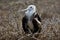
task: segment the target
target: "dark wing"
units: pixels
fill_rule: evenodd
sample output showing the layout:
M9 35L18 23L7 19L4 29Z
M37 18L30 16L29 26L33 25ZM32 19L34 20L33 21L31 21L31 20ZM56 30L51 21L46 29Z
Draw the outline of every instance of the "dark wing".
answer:
M23 30L26 32L24 33L28 33L27 22L28 21L25 15L22 20L22 24Z
M40 15L36 14L34 18L37 18L41 23L41 17L38 16Z
M34 26L34 32L32 33L34 33L38 31L40 32L41 31L41 27L40 29L36 20L34 18L37 18L41 23L41 19L37 13L33 19L32 22Z
M32 21L34 28L33 34L34 32L35 34L38 30L39 29L37 21L34 19Z

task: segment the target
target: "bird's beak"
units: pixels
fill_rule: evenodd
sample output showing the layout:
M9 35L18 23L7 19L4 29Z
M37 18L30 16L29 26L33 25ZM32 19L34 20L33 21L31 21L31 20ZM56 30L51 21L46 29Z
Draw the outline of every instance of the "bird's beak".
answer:
M23 9L21 10L21 9L17 11L20 12L27 11L27 9Z
M23 9L20 11L27 11L27 9Z

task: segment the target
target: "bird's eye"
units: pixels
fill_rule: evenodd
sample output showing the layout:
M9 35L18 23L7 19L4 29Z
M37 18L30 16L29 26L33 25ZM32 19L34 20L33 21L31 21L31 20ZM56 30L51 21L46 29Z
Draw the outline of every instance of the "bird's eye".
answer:
M30 8L32 8L31 6Z

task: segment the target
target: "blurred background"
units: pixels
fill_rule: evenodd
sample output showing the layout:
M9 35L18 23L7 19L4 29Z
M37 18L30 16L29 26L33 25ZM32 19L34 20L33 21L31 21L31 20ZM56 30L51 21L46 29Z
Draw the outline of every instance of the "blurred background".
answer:
M35 36L37 39L42 40L60 40L60 0L0 0L0 40L30 40L28 39L33 40L35 39L30 39L29 37L24 39L19 39L24 36L24 32L22 26L22 22L21 22L24 15L24 12L17 12L25 8L27 8L27 6L32 4L35 5L36 5L37 9L37 13L38 13L40 17L41 15L42 22L41 29L42 27L41 33L40 31L39 35Z

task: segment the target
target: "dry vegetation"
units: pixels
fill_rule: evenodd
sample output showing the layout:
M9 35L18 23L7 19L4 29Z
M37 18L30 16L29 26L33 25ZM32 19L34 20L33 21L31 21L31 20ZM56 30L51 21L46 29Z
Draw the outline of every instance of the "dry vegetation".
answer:
M39 39L40 40L60 40L60 0L0 0L0 40L37 40ZM33 4L37 6L37 10L39 15L41 16L42 20L42 26L41 24L42 29L40 33L36 35L33 36L36 37L35 38L34 38L28 37L27 36L25 37L23 36L25 36L24 32L23 33L22 24L21 26L22 22L21 21L23 16L25 15L21 12L17 12L20 10L26 8L28 5ZM25 38L20 38L23 37ZM37 38L37 39L34 39L36 38Z

